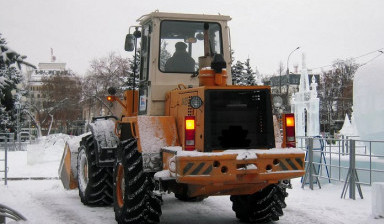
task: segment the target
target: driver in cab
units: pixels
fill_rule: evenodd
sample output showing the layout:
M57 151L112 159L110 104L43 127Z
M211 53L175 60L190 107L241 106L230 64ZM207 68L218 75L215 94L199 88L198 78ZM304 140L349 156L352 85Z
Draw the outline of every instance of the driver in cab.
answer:
M177 42L175 45L176 50L172 57L168 59L165 65L165 72L195 72L195 60L190 56L186 50L187 46L184 42Z

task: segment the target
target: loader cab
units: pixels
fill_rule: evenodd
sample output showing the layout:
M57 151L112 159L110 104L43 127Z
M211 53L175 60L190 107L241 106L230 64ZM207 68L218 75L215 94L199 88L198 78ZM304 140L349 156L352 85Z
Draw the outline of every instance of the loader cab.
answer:
M165 114L165 96L167 92L173 89L182 83L189 88L198 86L199 82L197 77L200 57L209 56L216 54L221 54L227 63L228 81L230 85L230 60L229 29L226 22L232 19L228 16L216 15L202 15L188 14L164 13L155 11L138 19L141 27L141 40L140 52L136 55L140 55L140 73L137 77L139 80L138 115L160 116ZM209 38L203 38L207 34Z

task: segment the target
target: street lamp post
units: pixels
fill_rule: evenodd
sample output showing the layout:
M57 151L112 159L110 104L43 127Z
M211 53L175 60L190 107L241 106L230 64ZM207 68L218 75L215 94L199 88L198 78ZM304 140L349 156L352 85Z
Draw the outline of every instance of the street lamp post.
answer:
M297 48L290 52L290 53L287 59L287 67L286 74L288 78L289 72L289 61L290 57L292 54L294 52L299 49L301 48L299 47L297 47Z
M287 101L286 103L288 102L288 98L289 84L289 61L290 57L292 54L294 52L299 49L301 48L299 47L295 48L293 51L292 50L288 56L287 61L287 68L286 72L287 82L287 96L285 100ZM281 72L280 74L280 96L281 94Z
M17 110L17 138L18 146L18 150L21 151L21 146L20 131L20 110L21 106L19 102L17 102L16 101L15 106Z

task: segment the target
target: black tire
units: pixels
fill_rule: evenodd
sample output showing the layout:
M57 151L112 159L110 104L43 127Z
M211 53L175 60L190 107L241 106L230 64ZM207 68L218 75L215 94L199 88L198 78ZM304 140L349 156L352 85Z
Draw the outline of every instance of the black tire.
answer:
M137 143L135 139L131 139L126 141L121 142L122 154L122 162L116 162L114 172L114 189L113 193L114 197L114 208L116 221L120 224L154 223L159 223L161 214L161 198L155 195L153 191L155 185L151 174L144 173L143 168L142 154L137 151Z
M190 197L185 194L176 194L175 192L175 197L179 200L186 202L198 202L202 201L208 197L202 196Z
M103 206L112 204L113 200L113 178L112 180L113 171L112 167L98 167L96 161L96 149L93 136L91 135L87 135L81 140L80 145L79 152L77 160L77 169L79 189L79 195L83 204L91 206Z
M273 184L263 189L256 193L251 195L234 195L229 198L233 203L232 209L236 213L236 217L242 222L257 223L264 223L279 220L279 217L283 215L283 210L286 206L285 202L285 198L288 194L286 193L284 189L277 185Z

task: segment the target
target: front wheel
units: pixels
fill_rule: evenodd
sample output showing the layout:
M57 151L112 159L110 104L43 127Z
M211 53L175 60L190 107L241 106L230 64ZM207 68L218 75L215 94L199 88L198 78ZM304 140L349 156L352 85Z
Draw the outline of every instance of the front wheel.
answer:
M254 223L262 223L280 220L278 218L284 214L282 209L286 207L285 201L285 197L288 195L283 188L277 185L273 184L263 189L256 193L251 195L233 195L229 198L233 203L232 209L236 213L236 217L241 220L239 221Z
M83 138L80 144L79 152L77 160L77 168L79 191L79 195L83 204L87 205L96 206L100 206L109 205L113 202L112 191L112 168L108 167L101 167L97 166L96 161L96 148L94 143L94 139L92 135L88 135Z
M161 209L161 199L154 194L153 189L154 189L153 178L150 174L144 173L143 168L142 154L137 151L137 143L135 139L131 139L122 142L120 146L122 150L122 162L116 162L114 172L114 208L116 221L120 224L152 223L157 223L160 221Z

